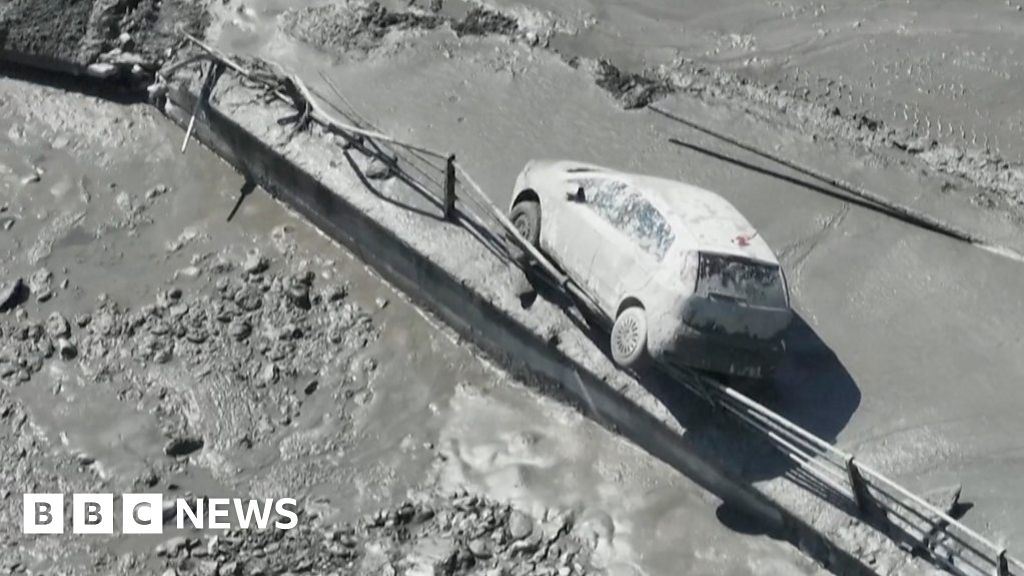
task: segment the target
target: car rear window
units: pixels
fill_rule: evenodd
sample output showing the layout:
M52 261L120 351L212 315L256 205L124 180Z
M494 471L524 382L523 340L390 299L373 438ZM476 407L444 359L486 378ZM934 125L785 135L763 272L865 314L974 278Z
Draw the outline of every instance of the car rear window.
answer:
M698 274L698 293L712 299L718 298L731 300L758 306L783 308L787 306L785 285L782 273L778 266L750 261L745 259L713 254L701 253Z

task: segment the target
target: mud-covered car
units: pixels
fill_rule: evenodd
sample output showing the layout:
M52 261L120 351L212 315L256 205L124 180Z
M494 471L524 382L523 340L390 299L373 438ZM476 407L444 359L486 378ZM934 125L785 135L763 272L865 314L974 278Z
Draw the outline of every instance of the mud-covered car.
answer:
M593 298L612 323L610 349L614 361L624 367L632 366L646 356L673 364L735 376L755 378L768 377L784 354L784 333L792 318L786 280L775 255L746 219L725 199L707 190L676 181L628 173L571 161L530 161L516 180L509 216L519 231Z

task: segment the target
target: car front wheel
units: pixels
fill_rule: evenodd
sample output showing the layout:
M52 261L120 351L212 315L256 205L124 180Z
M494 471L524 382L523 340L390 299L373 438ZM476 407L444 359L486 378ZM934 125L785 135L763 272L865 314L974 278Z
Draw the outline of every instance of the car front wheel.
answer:
M520 234L533 246L538 246L541 222L541 217L540 204L533 200L523 200L514 205L510 213L510 220Z
M621 312L614 323L611 335L611 349L612 357L616 364L624 368L633 367L645 356L647 347L647 323L645 310L638 306L632 306Z

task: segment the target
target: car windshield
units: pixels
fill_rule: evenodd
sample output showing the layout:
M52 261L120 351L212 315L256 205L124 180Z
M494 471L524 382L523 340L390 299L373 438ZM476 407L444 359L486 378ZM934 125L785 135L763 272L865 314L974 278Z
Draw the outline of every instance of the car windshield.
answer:
M754 262L742 259L712 254L701 253L698 277L698 292L710 298L722 298L739 301L758 306L775 307L786 307L785 286L781 271L778 266Z

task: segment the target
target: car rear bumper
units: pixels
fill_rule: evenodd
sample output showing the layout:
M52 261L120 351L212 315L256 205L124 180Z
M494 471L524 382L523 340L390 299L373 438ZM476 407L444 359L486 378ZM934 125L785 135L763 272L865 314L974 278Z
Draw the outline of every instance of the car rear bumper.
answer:
M766 339L700 331L683 324L661 353L662 361L689 368L739 376L756 378L767 377L773 372L785 353L785 345L781 334L775 337Z

